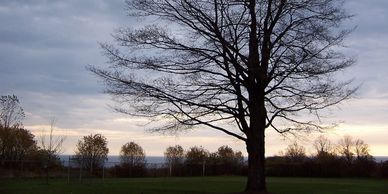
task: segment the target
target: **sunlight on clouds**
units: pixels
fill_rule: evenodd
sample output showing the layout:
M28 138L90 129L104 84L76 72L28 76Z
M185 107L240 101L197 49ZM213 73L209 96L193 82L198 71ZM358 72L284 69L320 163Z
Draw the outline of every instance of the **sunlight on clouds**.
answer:
M363 140L368 144L370 145L371 154L374 155L384 156L388 155L388 125L354 125L356 126L349 125L345 125L340 127L337 131L338 134L345 135L350 135Z
M304 145L311 154L315 152L314 148L313 148L312 144L317 137L321 135L325 136L331 140L333 144L337 144L345 135L349 135L356 139L360 139L369 145L370 150L370 154L376 156L384 156L388 155L388 143L387 139L388 135L388 125L358 125L344 124L340 124L339 126L332 130L322 133L315 133L309 134L306 138L301 141L301 144Z
M35 136L48 135L51 127L50 125L33 125L31 126L25 126L25 128L31 130L31 131ZM81 133L79 133L76 131L72 131L65 129L63 129L55 127L54 126L53 135L58 136L77 136Z
M127 124L125 123L129 124L144 125L150 122L149 121L147 118L135 117L127 118L129 117L119 117L121 118L116 118L112 119L112 122L116 123Z
M66 129L55 127L54 134L67 137L64 145L66 154L73 154L75 149L76 142L84 136L99 133L104 135L108 140L108 146L110 150L110 155L118 155L122 145L128 142L133 141L141 145L149 156L162 156L165 149L169 146L178 144L187 149L193 146L202 146L206 149L212 152L216 151L221 145L230 145L233 149L242 151L245 156L247 156L244 142L243 142L217 131L206 129L199 129L189 132L181 133L176 136L172 135L162 135L158 133L149 133L142 130L128 130L109 128L102 129L92 128L78 128ZM388 137L388 126L380 125L370 126L342 124L335 129L324 133L302 133L297 136L289 135L283 136L272 130L268 130L266 134L266 156L276 155L290 144L296 141L302 145L305 146L308 154L314 154L315 151L312 145L316 137L323 135L329 138L335 145L345 135L351 135L352 137L361 139L370 145L371 155L380 156L388 155L388 147L386 137ZM46 129L46 133L50 129L50 125L34 125L25 127L29 129L39 138L42 134L42 129ZM126 118L118 118L111 121L113 123L117 122L126 126L120 126L125 128L133 122L140 121Z

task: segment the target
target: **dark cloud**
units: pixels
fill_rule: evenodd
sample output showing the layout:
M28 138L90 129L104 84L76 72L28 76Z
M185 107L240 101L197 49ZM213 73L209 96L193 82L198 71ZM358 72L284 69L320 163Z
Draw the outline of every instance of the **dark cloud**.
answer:
M86 64L103 63L105 59L101 57L97 41L109 41L111 31L116 28L127 19L123 10L123 1L50 1L1 1L0 8L1 25L0 30L0 74L1 80L0 91L7 92L26 90L42 92L49 91L59 91L67 93L90 92L96 89L96 82L85 69Z
M354 14L352 20L358 27L356 34L361 36L368 32L368 35L384 34L388 31L388 26L387 22L388 16L387 10L388 6L388 1L380 0L372 0L368 1L362 0L348 0L346 4L349 13Z
M346 52L356 57L357 63L353 67L348 69L346 76L354 78L356 83L361 85L358 97L367 98L374 98L377 96L387 96L388 92L388 85L383 83L388 83L388 58L387 54L388 48L386 42L388 42L388 11L388 1L380 0L373 0L369 1L359 0L350 0L345 3L349 13L355 14L347 24L347 26L357 26L354 31L345 42L347 47Z
M74 127L84 124L91 114L96 114L93 118L100 119L109 112L106 107L108 100L102 101L97 96L101 95L102 88L95 77L85 69L86 65L104 63L105 59L101 55L98 44L99 41L111 41L110 35L113 30L130 20L126 15L123 7L124 3L122 0L85 0L81 1L75 0L59 1L49 0L23 1L12 0L8 1L2 0L0 4L0 95L16 93L19 97L25 109L31 117L26 120L26 124L42 124L50 117L58 117L64 127ZM84 115L78 114L84 110ZM92 103L97 100L100 104Z

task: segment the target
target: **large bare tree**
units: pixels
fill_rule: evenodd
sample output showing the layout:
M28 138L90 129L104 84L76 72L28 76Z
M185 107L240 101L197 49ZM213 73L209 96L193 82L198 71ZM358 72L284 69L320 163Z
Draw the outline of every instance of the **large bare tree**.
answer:
M341 42L351 30L340 28L340 24L351 16L344 12L342 0L232 0L129 0L125 2L130 16L138 17L144 26L137 28L124 28L117 30L114 36L118 45L101 44L111 65L107 67L90 67L91 70L105 81L108 93L112 94L119 103L117 110L127 114L155 118L164 124L154 130L163 131L177 131L201 125L223 132L245 142L247 146L249 171L246 192L266 192L265 173L265 129L273 129L280 133L295 130L308 129L322 129L318 116L321 110L338 103L350 97L354 90L348 81L336 81L336 73L352 65L354 61L340 53Z

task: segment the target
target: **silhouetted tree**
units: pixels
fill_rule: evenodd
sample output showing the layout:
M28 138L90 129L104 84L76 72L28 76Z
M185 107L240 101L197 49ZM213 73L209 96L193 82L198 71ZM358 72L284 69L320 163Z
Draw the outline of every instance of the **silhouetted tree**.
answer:
M13 162L21 161L25 160L28 155L33 152L37 150L36 142L34 139L34 135L28 130L23 128L22 120L25 116L24 112L21 106L18 97L13 95L0 96L0 155L1 165L4 165L6 161Z
M144 152L142 147L134 142L130 142L125 144L121 147L120 156L121 165L127 169L129 173L129 176L139 176L144 174L146 162L145 157L145 152Z
M192 176L195 175L203 175L203 165L205 165L207 158L208 160L209 152L202 147L203 146L197 147L199 146L190 147L186 154L186 158L185 162L186 166L190 171L190 175Z
M167 164L175 165L180 164L182 164L184 160L184 150L181 145L176 145L174 146L169 146L164 153L165 159Z
M342 7L343 0L262 0L227 1L221 0L208 1L186 0L127 0L126 4L131 16L151 18L144 20L145 26L139 29L121 28L114 36L120 48L107 44L101 45L112 66L108 68L90 68L93 72L104 80L107 86L107 92L113 95L124 106L116 107L118 111L132 115L160 118L155 120L167 122L154 130L161 131L177 131L201 125L223 132L245 142L248 154L248 178L246 190L252 192L266 192L265 173L265 129L271 128L281 133L293 130L320 130L319 117L313 118L299 115L318 115L320 110L349 98L355 89L349 87L350 82L336 82L335 73L352 65L354 61L345 57L337 49L350 30L339 29L341 23L349 17ZM232 121L235 127L224 127Z
M243 165L244 164L244 160L242 152L238 151L235 152L231 147L227 146L220 146L215 154L216 156L217 163L221 168L223 172L220 173L224 174L232 174L237 172Z
M360 139L356 139L358 140L355 140L354 145L355 155L358 160L363 159L367 159L371 157L371 155L369 153L369 145L364 142L364 141Z
M24 112L21 106L20 105L19 99L14 95L9 95L5 96L1 96L0 99L0 128L17 128L22 127L22 121L21 121L25 116Z
M226 145L218 148L217 153L216 151L217 156L222 163L232 163L239 164L243 163L243 156L241 151L236 151L236 152L230 147Z
M96 135L90 134L92 135L85 136L80 140L78 142L76 146L76 158L81 167L90 170L91 173L93 173L93 169L103 167L104 162L107 160L107 155L109 151L107 147L107 140L103 135L99 134L94 134Z
M296 161L301 162L307 158L306 153L306 151L304 147L300 145L296 142L292 143L294 144L289 145L286 149L285 153L285 157L292 161Z
M125 144L121 147L120 156L120 161L124 164L128 164L132 165L143 164L145 163L145 154L141 146L137 144L134 142L130 142Z
M321 135L314 141L314 148L316 149L317 153L317 157L324 156L328 156L326 155L332 154L333 150L333 146L330 140L327 138Z
M358 177L364 176L373 176L376 168L376 165L374 157L370 155L369 150L369 145L364 142L364 141L360 139L356 139L354 142L354 149L355 157L354 166L353 164L354 171Z
M2 144L0 155L1 161L3 166L7 160L11 163L17 164L14 162L23 161L27 158L29 154L37 150L36 140L34 140L34 136L29 130L21 128L0 128L0 137Z
M341 162L335 152L335 147L331 141L327 138L321 135L314 142L314 146L317 152L315 157L314 158L316 166L315 171L316 169L315 176L328 177L337 177L341 175L341 171L337 169L342 167L341 166Z
M173 146L169 146L164 153L166 163L170 169L170 175L180 173L177 171L183 171L179 168L181 168L184 161L184 157L185 155L184 150L181 145L177 145Z
M64 140L65 142L66 137L62 135L56 135L54 134L55 128L55 121L56 120L52 119L50 125L50 129L47 131L43 130L41 135L40 138L40 152L43 156L44 162L44 166L46 174L46 183L48 183L49 173L50 168L57 163L59 159L58 155L62 153L62 151L63 147L62 147Z
M380 165L380 172L382 177L387 178L388 178L388 161L384 161L386 162L382 162Z
M339 153L345 161L348 166L350 166L352 163L354 159L354 153L353 148L354 144L353 137L346 135L340 140L337 146L338 151Z
M186 163L191 164L203 164L207 159L209 155L209 152L202 147L203 146L197 147L199 146L195 146L190 148L189 149L186 154Z

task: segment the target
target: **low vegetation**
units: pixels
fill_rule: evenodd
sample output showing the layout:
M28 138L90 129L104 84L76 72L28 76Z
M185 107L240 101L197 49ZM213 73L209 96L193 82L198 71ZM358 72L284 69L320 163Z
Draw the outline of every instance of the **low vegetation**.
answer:
M100 194L181 194L209 194L237 192L242 190L246 181L244 177L208 177L164 178L141 178L121 179L91 180L81 183L72 181L69 185L66 180L59 180L51 181L49 185L43 184L45 180L11 181L0 182L0 193L15 194L47 194L51 193L60 194L70 193L75 194L91 193ZM282 178L270 177L268 180L268 189L271 193L280 194L353 194L361 193L366 194L384 194L388 193L388 185L385 180L365 179L348 179L296 178Z

